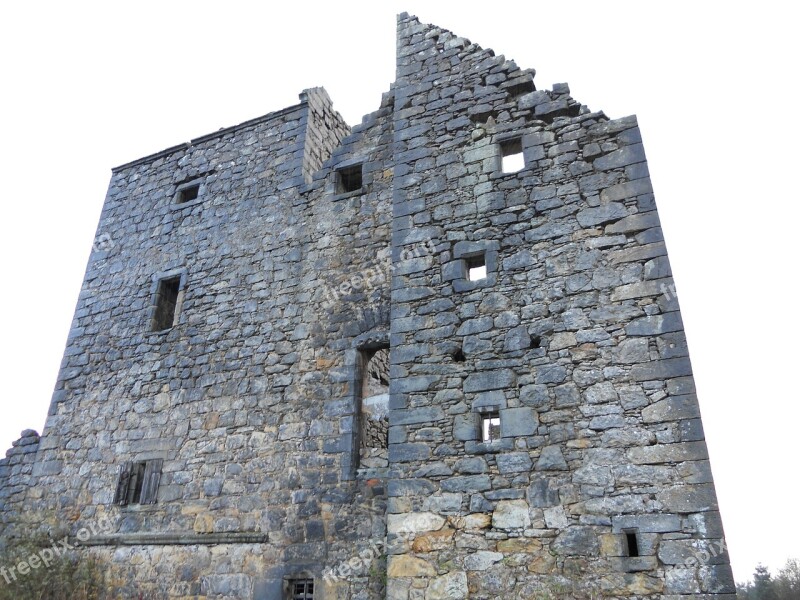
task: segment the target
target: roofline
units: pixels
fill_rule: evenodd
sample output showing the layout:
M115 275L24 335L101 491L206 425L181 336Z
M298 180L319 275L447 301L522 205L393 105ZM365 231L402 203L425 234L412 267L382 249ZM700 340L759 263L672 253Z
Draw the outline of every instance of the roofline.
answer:
M181 144L176 145L138 159L123 164L112 168L112 173L116 173L125 169L143 164L174 153L178 151L187 149L193 146L220 136L260 123L285 115L303 108L307 103L305 94L301 94L301 102L283 109L260 116L229 127L223 128L215 132L203 135Z

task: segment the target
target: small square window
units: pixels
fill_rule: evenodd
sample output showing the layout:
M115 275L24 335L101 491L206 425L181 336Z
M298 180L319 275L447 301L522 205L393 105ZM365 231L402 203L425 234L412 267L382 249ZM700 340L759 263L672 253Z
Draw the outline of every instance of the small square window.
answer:
M499 412L495 411L493 412L486 412L481 414L481 442L489 443L501 440L500 417Z
M155 504L156 500L163 462L162 458L146 461L128 462L120 467L114 503L119 505L138 504Z
M362 189L362 164L355 165L341 168L336 171L336 190L338 194L354 192L358 191Z
M467 281L477 281L486 279L487 275L487 271L485 254L481 254L476 256L466 258L465 261Z
M196 183L179 189L177 193L176 202L177 204L181 204L189 202L195 200L199 197L200 189L200 184Z
M500 143L501 157L501 169L503 173L515 173L525 168L525 164L521 138L510 140Z
M178 307L181 284L181 276L176 276L163 279L159 281L155 301L155 310L152 327L151 331L162 331L173 327L178 313Z
M314 583L313 579L293 579L289 581L289 600L313 600L314 596Z

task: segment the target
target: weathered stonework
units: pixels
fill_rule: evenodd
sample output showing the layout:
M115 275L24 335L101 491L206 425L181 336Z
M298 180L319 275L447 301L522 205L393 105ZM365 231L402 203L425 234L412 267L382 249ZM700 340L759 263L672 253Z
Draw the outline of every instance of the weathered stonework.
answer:
M44 434L25 433L0 466L0 512L5 539L19 532L21 515L54 515L77 531L100 521L114 525L85 541L85 547L112 566L109 583L120 597L281 599L292 579L314 579L314 598L415 600L561 597L734 598L734 590L678 305L636 118L609 119L572 99L566 84L536 91L531 71L449 32L404 14L398 20L396 81L377 109L351 131L320 88L304 91L299 104L114 169L76 312ZM119 483L121 464L154 465L154 504ZM503 173L503 156L522 152L523 168Z

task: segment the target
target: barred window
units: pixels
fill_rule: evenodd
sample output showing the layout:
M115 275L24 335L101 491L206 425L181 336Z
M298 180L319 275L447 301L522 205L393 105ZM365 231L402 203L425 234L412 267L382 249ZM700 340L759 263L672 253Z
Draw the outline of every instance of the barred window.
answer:
M289 600L313 600L314 596L314 583L313 579L292 579L289 583Z

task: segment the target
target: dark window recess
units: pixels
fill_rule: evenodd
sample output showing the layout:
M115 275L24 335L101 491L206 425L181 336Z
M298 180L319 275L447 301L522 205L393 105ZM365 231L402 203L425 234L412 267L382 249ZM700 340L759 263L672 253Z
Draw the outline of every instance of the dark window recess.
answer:
M531 337L531 341L530 348L533 349L537 349L541 347L541 340L540 336L534 335L532 336Z
M313 600L314 596L314 583L313 579L294 579L289 581L289 600Z
M512 173L517 172L524 168L525 164L521 138L510 140L500 143L501 157L501 169L503 173Z
M466 273L468 281L476 281L484 279L487 277L486 261L485 254L465 258Z
M149 461L127 462L121 466L114 499L114 503L119 505L138 504L155 504L159 485L163 461L162 459L154 459Z
M179 190L176 203L180 204L192 201L197 199L199 195L200 187L199 183L184 188Z
M493 412L481 413L481 429L480 433L482 442L492 442L500 440L501 436L500 421L500 417L499 412Z
M453 360L456 362L465 362L466 358L464 353L462 349L460 347L459 349L455 351L452 355Z
M358 191L362 188L362 165L362 164L346 167L337 170L337 193L346 193Z
M152 331L160 331L171 328L174 323L180 288L180 276L159 280L156 298L156 307L153 322Z
M640 557L637 531L625 531L626 551L626 555L629 557Z

